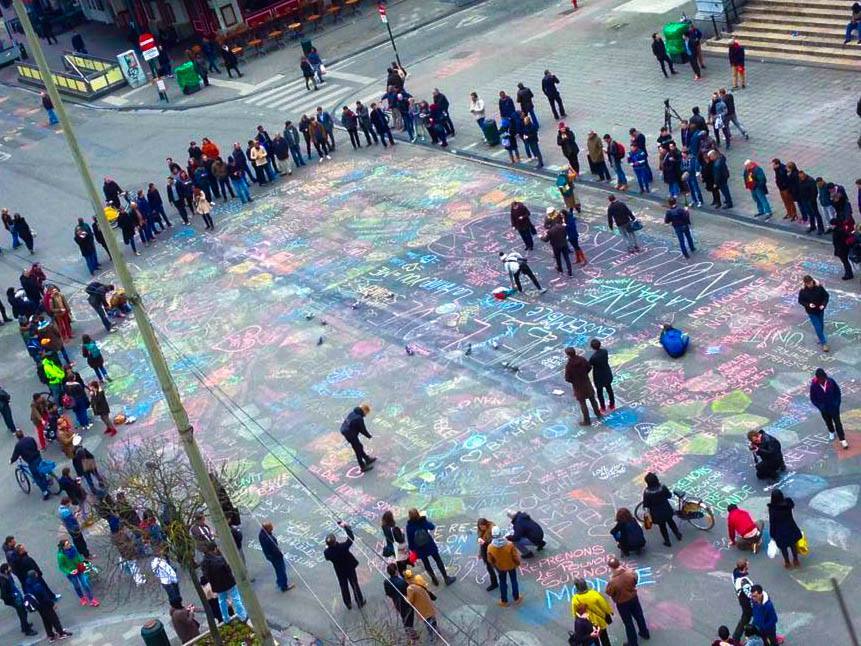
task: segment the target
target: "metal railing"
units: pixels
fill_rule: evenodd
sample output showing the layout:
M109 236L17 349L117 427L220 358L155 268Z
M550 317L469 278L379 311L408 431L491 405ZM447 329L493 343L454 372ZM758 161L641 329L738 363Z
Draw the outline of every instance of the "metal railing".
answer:
M93 99L108 93L119 87L126 85L126 80L119 65L115 62L97 57L75 53L67 53L64 57L64 65L67 71L52 71L51 75L59 90L63 93L86 99ZM19 81L44 87L42 76L37 66L28 63L18 62L17 67Z

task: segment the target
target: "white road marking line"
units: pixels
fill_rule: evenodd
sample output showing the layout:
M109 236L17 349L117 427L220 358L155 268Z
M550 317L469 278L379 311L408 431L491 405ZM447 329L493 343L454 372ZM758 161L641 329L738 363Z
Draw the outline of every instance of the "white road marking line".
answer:
M248 92L253 91L254 86L247 83L225 79L221 79L210 76L209 79L210 85L232 89L242 92L243 90Z
M349 92L349 89L341 87L335 86L317 93L310 97L306 95L279 97L269 100L258 105L272 109L288 109L293 106L312 104L316 107L316 105L320 105L331 97L344 92Z
M339 91L327 97L321 101L317 100L310 102L296 102L276 107L280 110L284 110L298 114L306 114L316 112L316 107L321 106L326 110L331 105L339 103L342 98L349 94L350 90L347 88L341 88ZM333 119L339 122L338 115L333 115Z
M283 95L300 88L304 91L308 92L304 84L304 79L298 79L281 86L264 91L242 102L249 105L259 104L268 97L273 97L277 95Z
M372 77L333 70L329 69L324 76L330 78L334 78L366 85L375 81L376 79Z
M270 85L285 77L281 74L276 74L268 79L267 79L254 85L250 90L241 92L242 95L250 94Z

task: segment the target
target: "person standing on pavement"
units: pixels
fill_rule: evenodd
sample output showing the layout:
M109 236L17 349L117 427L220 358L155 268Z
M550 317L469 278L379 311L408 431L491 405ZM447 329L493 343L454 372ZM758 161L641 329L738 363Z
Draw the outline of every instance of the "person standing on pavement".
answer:
M533 235L537 233L537 231L530 219L530 211L523 203L515 200L511 202L510 211L510 219L512 228L516 229L524 243L526 251L532 251L534 247Z
M591 426L591 421L587 405L587 400L591 405L595 415L600 421L602 413L596 400L595 393L588 374L592 370L592 366L585 357L577 354L576 349L569 347L564 350L567 358L564 374L565 381L572 385L574 397L580 406L581 416L580 426Z
M331 562L335 571L341 592L343 602L348 609L352 609L352 603L349 590L352 589L353 596L359 608L363 608L366 603L359 585L356 573L359 563L350 550L355 537L351 527L343 521L338 521L338 525L347 533L347 540L339 543L333 533L328 534L325 540L326 546L324 553L324 559Z
M366 427L364 419L370 412L370 406L364 403L353 409L347 416L341 425L340 432L350 445L354 451L359 467L362 472L366 472L372 469L376 458L367 455L359 438L360 436L364 436L370 439L373 439Z
M772 212L770 204L767 197L768 192L767 185L767 180L764 171L754 162L747 159L744 163L744 169L743 178L745 186L750 192L757 209L756 217L764 216L763 220L769 220L772 216Z
M805 310L809 318L817 337L819 344L824 352L828 352L829 348L824 330L824 313L829 300L829 294L821 284L813 279L810 275L805 275L802 280L802 287L799 291L798 298L798 302Z
M489 593L499 587L499 580L495 568L488 560L487 556L489 547L493 538L493 531L497 526L486 518L479 518L477 521L477 540L479 548L478 558L484 562L489 578L489 585L485 588Z
M777 636L777 628L778 616L771 600L760 584L756 584L751 587L752 613L752 625L758 630L759 634L763 639L765 646L777 646L779 642Z
M737 561L736 566L732 573L734 589L742 612L741 616L736 626L732 636L734 640L739 641L743 633L745 626L750 624L752 617L752 608L750 596L753 582L749 575L749 564L747 559L743 558Z
M616 190L627 190L627 179L622 165L625 159L625 149L623 145L612 139L609 134L604 134L603 139L606 145L606 151L607 159L614 168L617 178Z
M668 528L672 531L678 541L682 540L682 535L675 522L673 509L670 502L672 495L668 488L660 482L656 474L649 472L644 478L646 485L643 495L642 501L644 512L649 514L653 523L658 525L665 547L671 547Z
M0 415L2 415L3 420L9 432L13 434L18 430L13 419L10 405L11 397L7 391L4 388L0 387Z
M600 408L602 414L608 410L612 412L616 409L614 393L612 387L613 375L612 370L609 364L609 358L607 350L603 348L601 342L597 339L593 339L589 342L593 352L589 359L589 363L592 367L592 376ZM607 393L609 406L609 409L605 402L604 393L605 389Z
M457 577L449 576L439 553L438 547L433 536L435 525L431 522L415 508L408 510L408 520L405 527L406 538L409 549L414 552L424 565L425 571L429 574L434 585L438 587L439 583L430 561L431 557L436 563L447 587L457 581Z
M733 208L732 198L730 192L728 184L730 173L725 156L715 149L708 152L708 158L712 165L712 173L714 185L724 198L723 208L728 209Z
M286 572L286 560L279 546L277 538L274 534L274 529L271 521L266 521L261 524L261 528L257 538L265 558L271 563L275 572L277 586L283 593L295 587L295 585L289 582Z
M384 148L387 147L386 140L387 136L391 145L394 146L395 142L388 122L388 118L381 108L375 103L371 103L370 120L373 127L379 137Z
M605 159L603 146L600 138L595 131L590 131L587 138L588 159L590 170L593 174L598 176L599 181L604 181L611 182L611 177Z
M169 603L173 604L177 600L181 601L181 597L178 579L178 574L176 569L169 561L167 557L167 548L163 546L157 549L150 562L150 566L151 570L167 594Z
M641 148L637 142L632 141L628 157L628 161L631 165L636 176L641 194L646 193L650 193L650 185L652 177L652 173L649 166L647 154L644 148Z
M609 230L613 231L614 225L618 228L620 236L625 240L628 252L635 252L640 251L636 234L636 232L631 225L637 220L626 204L617 200L615 196L611 194L608 198L609 205L607 210L608 226Z
M578 612L581 606L586 608L589 620L598 632L598 638L602 646L611 646L607 628L612 619L613 609L604 596L597 589L590 589L585 579L579 577L574 579L575 594L571 595L571 614L576 617L583 613Z
M684 50L692 69L694 73L694 80L698 81L702 79L700 65L697 59L696 51L697 49L688 32L683 34L683 40Z
M342 107L341 124L347 131L350 139L351 144L354 150L361 148L361 145L358 133L358 127L359 127L357 115L345 105Z
M794 199L791 188L791 183L787 168L777 157L772 160L772 166L775 176L775 182L778 189L786 211L784 218L793 221L797 220L797 212Z
M564 221L552 207L548 207L547 210L549 226L541 239L546 242L550 243L554 256L557 272L562 274L562 259L564 258L568 276L572 276L572 269L567 237L567 230Z
M55 604L57 599L44 580L39 572L32 570L26 573L26 578L22 581L23 592L30 596L43 623L49 642L53 642L56 638L63 639L72 636L71 632L64 630L57 614Z
M667 79L669 76L666 69L665 63L668 64L671 74L677 74L673 66L673 62L667 53L664 41L658 33L653 33L652 36L651 50L660 65L663 74Z
M228 73L229 78L233 77L232 72L235 71L240 79L243 75L238 66L238 59L227 44L222 44L220 48L220 53L225 67Z
M288 145L296 168L307 165L301 154L301 143L299 130L296 127L290 120L287 120L282 134ZM362 107L367 115L367 108ZM358 107L361 102L357 102Z
M841 396L841 390L836 381L828 375L824 369L818 368L810 385L809 393L810 401L819 411L829 432L829 440L833 442L836 435L844 449L848 449L849 445L847 441L840 416Z
M809 226L806 232L811 233L816 230L822 235L825 229L821 214L819 211L817 203L818 199L818 189L815 179L801 169L798 174L798 206L802 213L803 219L807 221Z
M14 608L18 616L22 633L28 636L35 636L37 634L27 617L27 611L24 606L24 600L23 593L15 583L9 563L3 563L0 567L0 597L5 605Z
M732 69L733 89L738 89L740 84L742 89L746 87L745 54L745 48L739 43L738 38L734 38L728 49L728 55L729 63Z
M638 646L638 635L648 641L650 635L639 599L637 591L638 576L636 572L622 566L617 558L612 557L608 559L607 564L611 571L610 580L607 584L606 593L613 601L625 627L628 646Z
M433 602L438 598L427 588L427 584L421 576L414 573L410 570L405 570L404 578L407 583L407 601L424 622L426 626L428 643L434 643L439 633L437 618L437 610ZM408 631L411 639L415 635L415 631Z
M526 112L522 113L523 125L521 135L527 155L536 157L538 163L536 167L539 169L544 167L543 157L539 147L538 129L537 125Z
M98 607L101 603L93 594L87 570L86 559L69 541L64 539L58 543L57 560L58 569L70 580L82 606Z
M771 499L768 504L769 524L769 534L779 548L784 559L784 567L788 569L800 567L800 563L797 544L802 539L803 535L793 516L794 502L792 498L786 497L780 489L776 488L771 491ZM793 560L790 564L789 552L792 552Z
M214 224L211 215L213 209L213 205L209 201L203 191L198 187L194 187L194 212L202 217L205 224L205 229L209 230L214 228Z
M72 506L71 500L68 496L64 496L61 500L58 510L58 516L69 535L75 548L85 560L90 560L90 552L74 510Z
M310 64L317 78L317 82L321 84L325 82L323 78L323 62L321 57L316 48L312 47L307 55L307 60Z
M253 201L249 189L249 184L245 172L242 167L238 165L233 157L230 157L227 168L228 176L233 190L239 197L242 204Z
M408 584L405 578L400 574L397 563L389 562L386 568L388 578L384 580L384 593L392 602L395 610L401 618L403 624L407 635L408 639L415 640L416 634L414 629L415 611L408 601Z
M318 106L316 112L316 117L318 122L324 129L328 141L328 145L332 152L336 148L334 136L334 122L330 114L320 106Z
M202 47L203 53L208 63L207 72L212 72L219 73L222 71L218 68L217 63L218 49L216 44L210 39L205 37L202 42Z
M520 596L517 578L517 570L521 562L521 556L515 544L503 536L499 526L494 526L491 531L491 542L487 549L487 563L495 569L498 575L500 594L499 606L504 607L509 606L508 597L508 581L510 578L513 600L515 605L522 603L522 597Z
M557 86L560 82L557 76L549 71L545 69L541 84L542 86L542 91L546 96L551 108L555 120L559 121L560 117L567 117L560 93Z
M526 87L521 81L517 85L518 89L517 94L517 102L520 106L520 110L521 112L529 115L536 128L540 128L539 122L535 113L534 104L534 95L530 88Z
M55 125L59 124L59 119L56 113L53 103L45 90L40 93L42 105L47 114L49 121L49 125Z
M671 224L679 242L681 253L685 258L689 258L691 253L696 251L691 234L691 223L689 209L678 205L675 198L669 198L667 203L669 207L665 214L664 224Z
M211 542L206 546L206 550L200 565L201 573L209 580L212 590L218 597L219 607L224 618L229 617L228 606L229 599L237 618L243 622L247 621L247 613L230 567L220 552L215 542Z
M560 148L564 157L568 160L569 165L573 170L579 174L580 168L578 156L579 150L574 133L568 128L564 122L559 122L557 136L557 144Z
M371 123L370 114L368 108L359 101L357 101L355 111L359 125L365 137L367 146L372 146L372 138L373 140L373 144L378 144L378 139L377 134L374 130Z
M470 92L470 99L469 110L482 132L482 136L484 136L484 130L483 128L486 115L484 102L476 92Z

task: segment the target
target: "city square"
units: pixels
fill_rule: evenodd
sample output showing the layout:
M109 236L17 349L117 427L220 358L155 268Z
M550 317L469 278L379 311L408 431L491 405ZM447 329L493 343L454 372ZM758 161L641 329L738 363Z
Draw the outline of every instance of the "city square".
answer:
M859 295L857 280L845 280L830 241L781 220L777 188L769 193L776 216L768 223L756 218L741 178L744 158L756 159L774 186L770 158L792 159L843 186L855 204L856 97L842 86L852 72L762 64L750 66L750 88L736 94L751 141L737 141L729 152L736 211L690 209L695 252L685 259L666 217L665 195L625 194L581 174L577 226L586 263L557 274L550 245L537 238L528 253L509 216L512 201L525 203L540 234L547 207L565 208L554 180L567 165L554 144L555 124L539 91L543 70L555 72L585 158L587 131L610 132L627 146L629 126L643 130L652 149L667 93L682 113L730 81L728 70L706 85L673 78L666 87L647 47L650 33L687 6L627 14L610 4L566 6L491 0L416 27L397 42L411 93L425 98L437 87L448 95L456 134L445 151L397 135L397 146L352 148L342 128L330 160L321 158L253 191L254 203L214 200L214 232L204 232L196 214L188 227L166 202L173 225L128 262L207 460L240 464L245 474L241 499L248 571L270 623L300 643L399 642L403 634L383 590L386 562L379 516L389 508L401 524L414 507L433 522L442 560L458 582L435 590L440 638L449 644L563 644L574 625L571 601L578 577L602 593L610 580L608 557L616 556L639 577L639 595L654 644L711 644L721 624L734 629L740 613L731 575L738 558L749 557L751 576L773 599L785 643L852 643L832 582L841 588L849 618L856 614L859 453ZM112 410L137 419L112 439L97 426L82 433L85 446L101 460L122 447L175 443L176 431L136 326L128 319L107 335L83 291L90 281L118 282L101 248L102 269L90 278L73 238L76 219L93 215L59 128L46 127L36 95L10 86L1 107L7 158L0 165L4 202L37 229L35 256L2 245L0 270L8 286L35 260L70 301L76 334L92 334L102 349L113 380L105 387ZM164 185L166 155L183 162L187 144L207 136L224 151L254 135L257 124L279 133L285 119L297 120L313 99L279 99L278 81L245 95L173 109L130 105L66 105L98 187L110 175L126 190ZM135 643L147 616L171 623L163 596L118 594L96 579L101 608L79 610L52 562L53 544L67 532L57 520L55 503L19 493L11 468L4 474L6 532L27 543L63 600L57 605L77 644ZM641 500L646 472L712 507L716 525L706 532L680 521L683 538L666 548L653 527L644 552L622 557L610 533L618 507L634 509ZM467 109L467 92L477 90L495 115L496 87L514 93L520 80L534 89L546 168L508 164L498 147L488 148ZM519 568L521 604L500 609L481 558L475 522L482 516L507 529L509 511L525 511L544 528L547 545ZM795 500L795 517L811 547L800 568L785 570L779 556L739 552L726 535L727 505L734 504L765 521L774 488ZM617 407L585 427L565 376L566 347L589 356L593 338L609 351ZM383 93L391 49L371 44L369 51L330 66L345 87L321 102L328 112ZM6 358L0 377L19 428L32 435L25 402L42 387L12 323L0 332ZM363 609L346 610L323 548L340 519L353 526L359 582L369 603ZM832 439L808 392L818 367L840 383L848 446ZM809 79L819 73L834 89L831 106L804 106L822 119L773 118L769 102L810 92ZM786 468L775 482L758 480L746 433L760 429L780 440ZM824 352L797 296L808 273L830 292L825 321L830 351ZM264 521L272 521L295 588L281 595L255 537ZM366 450L378 460L364 473L339 429L347 413L368 403ZM524 279L524 291L496 299L493 291L512 286L498 253L523 252L545 293ZM638 254L607 223L608 194L627 204L641 224ZM549 39L589 40L620 38L616 53L594 46L582 72ZM669 358L657 339L664 323L688 333L691 345L683 358ZM107 524L97 523L86 533L95 551L109 553ZM0 623L4 643L20 643L17 621L10 609ZM621 38L600 31L618 15L637 28ZM626 641L618 614L608 630L612 644ZM66 343L79 371L88 371L75 339ZM499 39L519 25L522 47ZM45 455L62 466L69 461L52 445ZM616 102L615 82L628 83L625 102ZM494 55L494 44L512 49L503 61ZM386 642L372 627L394 625ZM180 577L186 602L195 591ZM708 71L727 65L709 56Z

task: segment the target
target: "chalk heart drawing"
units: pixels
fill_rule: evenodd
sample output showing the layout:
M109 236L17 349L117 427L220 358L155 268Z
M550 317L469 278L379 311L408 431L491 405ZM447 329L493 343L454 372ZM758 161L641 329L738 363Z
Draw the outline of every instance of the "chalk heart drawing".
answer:
M850 565L846 565L830 561L825 561L808 566L798 570L793 570L792 577L800 585L810 592L831 592L833 589L831 578L835 579L839 585L846 579L854 568Z
M845 551L850 551L849 543L851 534L851 530L836 520L825 518L817 518L803 524L803 529L810 542L814 547L827 545L839 548Z
M721 557L721 552L710 542L704 538L699 538L688 544L677 553L677 560L680 565L690 570L707 572L715 569Z
M861 485L846 485L844 486L827 489L815 495L810 501L810 506L824 514L835 517L847 511L857 505L859 492L861 489Z

